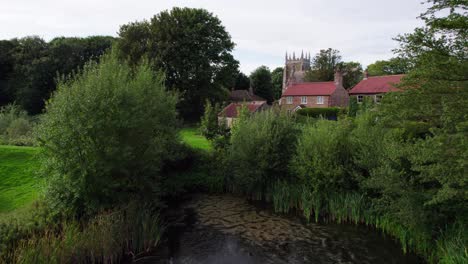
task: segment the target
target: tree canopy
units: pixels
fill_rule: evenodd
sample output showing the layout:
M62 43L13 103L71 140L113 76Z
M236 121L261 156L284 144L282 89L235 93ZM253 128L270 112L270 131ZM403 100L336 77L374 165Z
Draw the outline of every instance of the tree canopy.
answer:
M274 69L271 74L272 78L273 90L273 94L274 100L278 100L281 96L282 95L283 77L283 69L282 67L278 67Z
M339 51L331 48L324 50L320 50L320 52L315 55L312 62L311 69L306 73L305 78L306 81L334 81L334 74L336 66L342 61L342 58Z
M142 58L147 58L157 71L161 70L166 73L166 84L169 89L177 91L180 95L181 99L178 107L183 117L188 118L198 118L203 112L203 105L206 100L220 101L224 99L228 91L234 84L237 73L238 63L233 57L231 53L234 47L231 37L218 18L211 13L203 9L189 8L176 8L162 12L154 16L148 21L135 22L122 26L119 32L120 39L117 44L120 53L120 57L129 61L131 65L136 65Z
M0 105L15 102L31 114L35 114L40 113L43 109L45 100L49 98L51 92L55 90L57 76L64 75L68 75L74 71L79 71L88 60L97 60L105 51L111 47L114 38L105 36L95 36L84 38L70 38L60 37L47 42L36 36L32 36L24 38L0 41L0 78Z
M366 70L370 76L381 76L385 75L406 74L410 69L410 65L408 60L402 58L396 57L398 58L393 58L389 60L379 60L369 65L368 66Z
M260 66L251 73L250 78L252 87L255 94L267 100L269 104L270 103L273 102L274 96L273 91L272 76L270 71L268 67L264 66Z

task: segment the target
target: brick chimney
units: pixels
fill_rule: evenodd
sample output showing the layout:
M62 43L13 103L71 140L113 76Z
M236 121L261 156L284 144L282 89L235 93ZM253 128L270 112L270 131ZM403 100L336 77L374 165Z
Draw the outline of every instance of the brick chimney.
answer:
M368 71L366 70L365 69L363 79L366 80L368 79L369 75L368 76Z
M335 71L334 80L336 88L337 87L343 87L343 72L339 69Z

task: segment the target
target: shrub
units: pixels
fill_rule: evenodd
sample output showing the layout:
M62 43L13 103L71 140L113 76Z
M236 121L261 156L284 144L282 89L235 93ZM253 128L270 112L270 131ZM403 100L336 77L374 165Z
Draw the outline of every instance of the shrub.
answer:
M299 137L296 151L291 168L294 173L312 190L314 196L323 196L330 192L337 192L354 188L355 184L351 177L352 166L351 151L349 147L349 133L352 127L351 123L347 120L342 120L337 122L333 122L325 120L320 120L317 122L303 127L301 136Z
M34 125L32 118L27 115L26 111L22 110L19 106L12 104L14 105L8 105L0 108L0 144L21 145L34 145L34 140L32 134L33 129Z
M341 111L340 108L334 107L330 107L332 108L304 108L297 111L295 112L299 115L316 118L322 117L323 118L336 120L338 116L338 115Z
M48 197L51 204L56 210L72 215L78 215L96 212L104 208L109 208L116 204L127 202L131 198L144 197L148 199L157 195L160 172L166 161L173 159L175 154L172 150L180 141L177 137L176 96L167 92L163 84L164 80L162 74L154 75L148 63L143 63L135 68L119 62L114 52L103 56L100 64L91 62L86 65L81 73L66 81L60 81L58 89L47 104L46 111L38 131L38 138L43 151L43 174L48 176Z
M244 115L238 120L232 130L231 143L227 154L231 172L231 176L228 180L229 185L235 191L244 192L257 198L264 197L277 181L282 180L289 181L290 175L288 169L291 157L295 150L296 138L298 130L292 117L283 112L277 112L271 109L250 116Z

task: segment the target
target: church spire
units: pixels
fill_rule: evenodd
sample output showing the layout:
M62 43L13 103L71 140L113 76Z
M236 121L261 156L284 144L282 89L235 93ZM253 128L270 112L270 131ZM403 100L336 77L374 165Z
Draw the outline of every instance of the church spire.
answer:
M301 54L301 60L304 59L304 53L302 49Z

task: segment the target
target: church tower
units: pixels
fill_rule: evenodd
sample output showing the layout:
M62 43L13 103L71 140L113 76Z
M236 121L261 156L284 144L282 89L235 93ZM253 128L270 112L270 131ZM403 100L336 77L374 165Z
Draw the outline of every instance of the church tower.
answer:
M301 56L296 58L294 51L292 56L286 52L285 59L285 64L283 72L283 82L282 91L284 92L288 86L293 83L300 83L304 82L304 77L307 70L310 70L311 66L311 58L310 53L304 55L304 53L302 50Z

